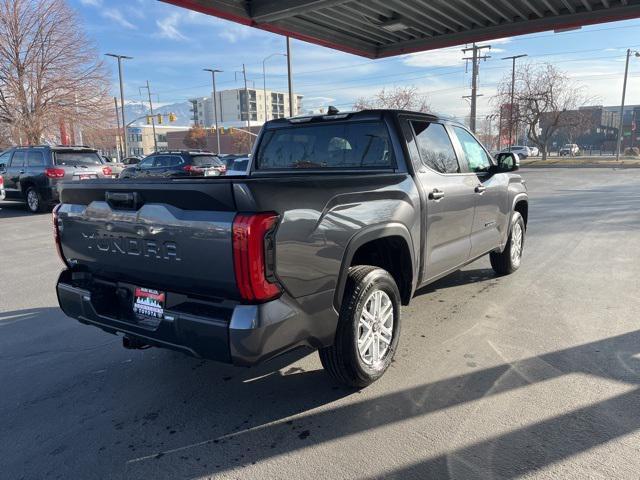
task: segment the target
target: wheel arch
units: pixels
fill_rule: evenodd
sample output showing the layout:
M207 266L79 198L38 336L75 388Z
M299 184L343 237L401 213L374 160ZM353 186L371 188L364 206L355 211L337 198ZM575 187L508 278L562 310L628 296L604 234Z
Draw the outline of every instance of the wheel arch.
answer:
M415 290L416 276L415 257L412 237L407 227L399 223L388 223L368 227L355 234L348 243L343 256L334 297L334 308L339 311L342 304L349 268L354 265L359 265L362 260L372 259L370 264L384 268L393 276L401 295L401 300L404 305L408 304ZM375 260L375 252L385 252L381 259ZM393 253L390 254L389 249L380 250L383 246L392 247ZM397 263L390 264L389 260L398 260Z

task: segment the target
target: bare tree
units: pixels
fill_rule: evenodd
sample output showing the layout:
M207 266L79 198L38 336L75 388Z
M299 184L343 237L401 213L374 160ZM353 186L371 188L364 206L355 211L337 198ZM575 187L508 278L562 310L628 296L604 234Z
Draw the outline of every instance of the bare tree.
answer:
M520 67L516 73L516 79L513 111L514 125L509 125L511 118L503 118L503 125L506 125L506 130L524 126L529 140L539 148L543 159L546 159L552 137L561 129L568 128L573 124L578 128L576 120L581 115L576 115L577 109L592 100L587 97L584 86L570 79L566 74L550 64L539 66L531 64L525 64ZM505 112L504 105L509 105L509 112L512 108L510 99L511 83L511 74L505 76L499 84L497 93L493 100L497 105L498 111Z
M37 144L45 137L52 137L62 124L72 130L83 125L96 125L105 121L109 106L108 97L109 86L107 70L81 28L76 12L63 0L0 0L0 124L11 131L14 142Z
M431 111L431 109L426 95L420 93L416 86L400 87L399 86L389 90L383 88L371 98L360 97L353 106L354 110L360 110L380 108L387 109L398 109L425 112Z
M230 134L232 138L232 145L233 153L245 154L251 152L253 145L254 137L245 130L234 128L230 128Z

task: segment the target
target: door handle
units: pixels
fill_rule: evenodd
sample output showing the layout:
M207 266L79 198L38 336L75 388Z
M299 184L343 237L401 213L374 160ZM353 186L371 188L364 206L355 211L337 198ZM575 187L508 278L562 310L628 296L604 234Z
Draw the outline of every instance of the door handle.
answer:
M481 194L485 192L487 187L481 184L475 187L475 192Z
M435 200L439 200L443 198L445 196L445 192L435 188L429 195L429 199Z

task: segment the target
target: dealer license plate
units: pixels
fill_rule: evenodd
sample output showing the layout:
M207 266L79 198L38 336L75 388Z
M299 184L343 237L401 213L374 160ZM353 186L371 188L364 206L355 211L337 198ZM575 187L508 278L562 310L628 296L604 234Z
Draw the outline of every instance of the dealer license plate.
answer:
M155 319L162 320L164 313L165 297L165 293L156 290L140 287L136 287L133 303L133 311L136 316L141 319Z

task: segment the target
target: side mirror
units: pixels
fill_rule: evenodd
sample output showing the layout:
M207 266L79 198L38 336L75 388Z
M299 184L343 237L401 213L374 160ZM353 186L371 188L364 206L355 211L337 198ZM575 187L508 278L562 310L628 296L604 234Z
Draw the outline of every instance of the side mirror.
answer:
M497 154L496 153L497 169L498 172L510 172L518 170L520 166L520 159L518 154L511 152L501 152Z
M5 170L6 168L6 164L4 163L0 163L0 170Z

